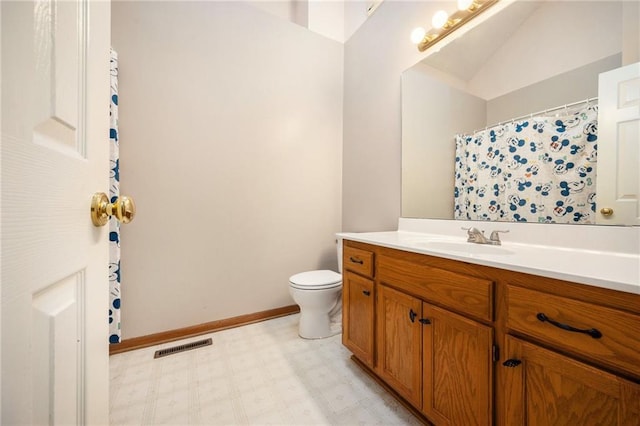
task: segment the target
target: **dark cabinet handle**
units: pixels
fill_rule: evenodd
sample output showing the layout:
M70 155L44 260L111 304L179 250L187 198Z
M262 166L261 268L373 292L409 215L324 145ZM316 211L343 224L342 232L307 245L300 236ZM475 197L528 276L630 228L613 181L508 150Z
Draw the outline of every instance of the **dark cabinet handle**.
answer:
M411 322L414 323L417 316L417 313L410 309L409 313L409 317ZM418 320L421 324L431 324L431 322L429 319L425 318L422 318Z
M507 359L503 364L503 366L511 368L516 367L522 363L522 361L517 359Z
M363 294L366 296L370 296L371 292L368 290L363 290Z
M353 263L360 264L362 265L364 263L363 260L357 258L351 257L350 256L350 261Z
M598 330L594 328L588 329L578 329L566 324L560 323L549 318L543 313L538 313L536 316L537 319L542 322L548 322L553 325L564 330L574 332L587 334L593 338L597 339L602 337L602 333Z

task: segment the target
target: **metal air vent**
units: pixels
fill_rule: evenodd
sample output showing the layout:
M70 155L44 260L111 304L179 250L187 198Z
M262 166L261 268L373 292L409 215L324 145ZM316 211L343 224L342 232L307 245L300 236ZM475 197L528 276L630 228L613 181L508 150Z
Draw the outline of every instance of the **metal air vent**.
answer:
M177 353L199 348L202 347L212 345L212 338L201 340L160 350L156 351L154 355L154 359L170 355Z

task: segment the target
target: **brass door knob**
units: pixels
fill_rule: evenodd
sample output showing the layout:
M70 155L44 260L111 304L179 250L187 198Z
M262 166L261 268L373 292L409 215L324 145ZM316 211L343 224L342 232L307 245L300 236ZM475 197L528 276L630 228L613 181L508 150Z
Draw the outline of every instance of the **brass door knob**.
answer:
M105 193L100 192L93 194L91 205L91 213L92 223L97 227L106 225L110 216L115 216L117 220L124 224L130 223L134 219L136 211L135 204L132 198L125 196L121 196L113 203L109 203L109 199Z
M613 215L614 212L612 208L602 208L600 211L600 213L604 216L609 216Z

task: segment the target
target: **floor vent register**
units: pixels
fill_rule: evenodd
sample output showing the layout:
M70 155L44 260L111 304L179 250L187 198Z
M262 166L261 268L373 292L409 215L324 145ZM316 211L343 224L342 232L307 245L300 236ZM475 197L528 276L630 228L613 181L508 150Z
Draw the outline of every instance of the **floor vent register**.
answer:
M201 340L188 343L168 348L156 351L154 355L154 359L159 358L178 353L206 346L212 345L212 338Z

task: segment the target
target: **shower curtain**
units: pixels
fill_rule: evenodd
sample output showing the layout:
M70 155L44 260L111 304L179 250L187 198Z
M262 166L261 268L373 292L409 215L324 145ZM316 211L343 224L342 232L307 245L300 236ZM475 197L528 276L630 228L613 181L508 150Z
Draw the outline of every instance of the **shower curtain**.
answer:
M485 129L470 135L456 135L456 150L454 204L454 219L554 223L595 223L597 139L597 116L598 106L586 104L571 113L551 116L541 115Z
M110 290L109 313L109 343L119 343L121 335L120 324L120 224L113 216L109 220L109 278ZM112 48L110 62L110 84L111 88L110 105L110 179L109 195L110 202L115 202L119 196L119 149L118 126L118 61L117 54Z

